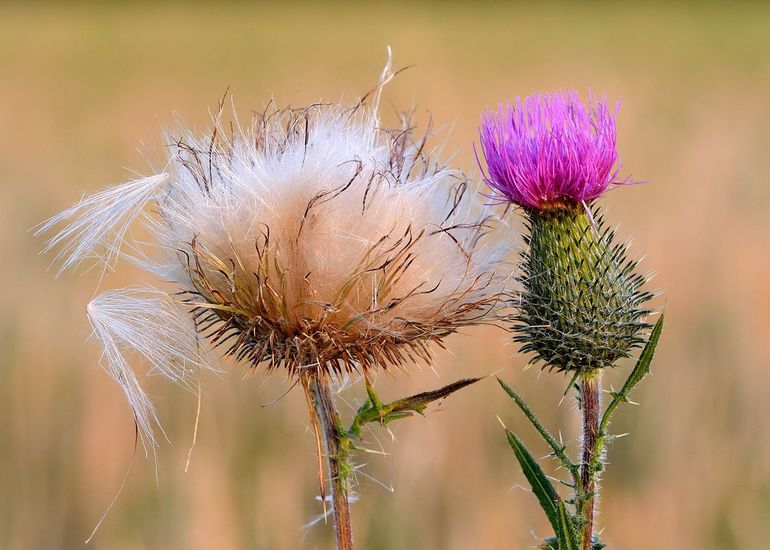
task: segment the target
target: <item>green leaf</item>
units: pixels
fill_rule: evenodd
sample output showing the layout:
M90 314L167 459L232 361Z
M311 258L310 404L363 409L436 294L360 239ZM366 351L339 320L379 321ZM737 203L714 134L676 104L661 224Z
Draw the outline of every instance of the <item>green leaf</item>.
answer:
M482 378L466 378L432 391L424 392L392 402L386 406L389 412L413 411L422 414L427 406L431 403L447 397L453 393L474 383L478 382Z
M547 477L540 466L518 437L512 432L506 429L506 435L509 443L520 465L525 476L531 485L532 489L555 532L559 534L559 520L557 506L557 502L559 498L553 485Z
M656 323L644 348L641 353L637 362L620 391L612 393L612 400L605 411L601 420L599 433L604 434L610 418L612 414L619 404L628 401L628 397L632 389L649 373L652 360L662 332L664 320L664 316L662 314Z
M546 442L551 448L554 454L565 468L570 472L575 486L579 485L579 467L571 461L565 450L565 446L558 443L555 439L539 421L523 399L510 387L503 381L498 378L499 383L506 393L510 396L526 417Z
M560 546L560 539L557 537L550 537L545 539L543 543L539 548L542 550L559 550L564 547L564 543ZM602 544L595 536L592 545L592 550L601 550L606 548L606 545Z
M469 378L460 380L436 390L421 393L385 404L381 402L371 386L367 384L368 400L359 408L348 432L348 436L353 439L360 439L362 427L367 423L376 422L385 425L393 421L411 416L415 414L423 414L429 404L444 398L461 389L477 382L482 378Z
M558 499L558 515L559 527L557 531L559 540L559 550L579 550L579 545L578 538L571 518L562 499Z
M384 418L386 413L383 404L379 398L374 390L373 386L366 379L366 387L368 398L367 404L374 407L378 413L380 417L380 422L384 422Z

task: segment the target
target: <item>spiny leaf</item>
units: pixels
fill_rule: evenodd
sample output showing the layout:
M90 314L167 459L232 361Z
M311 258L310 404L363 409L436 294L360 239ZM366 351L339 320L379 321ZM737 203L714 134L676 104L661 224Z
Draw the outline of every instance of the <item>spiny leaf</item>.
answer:
M513 432L506 430L506 435L509 443L520 465L525 476L531 485L532 489L555 532L559 533L559 520L557 506L557 501L559 498L554 487L534 458L521 441Z
M559 550L564 546L559 546L560 542L559 537L550 537L545 539L543 543L539 548L542 550ZM606 548L606 545L602 544L595 536L592 545L592 550L601 550Z
M460 380L436 390L420 393L385 404L383 404L374 392L373 388L367 384L368 399L358 410L349 430L350 438L359 439L361 435L361 430L364 425L371 422L377 422L384 425L396 420L417 414L423 414L429 404L444 398L461 389L477 382L482 378L468 378Z
M621 402L627 402L631 390L649 373L652 360L663 328L664 317L662 314L656 323L644 348L641 353L637 362L620 391L611 393L613 398L604 413L600 425L600 434L604 433L610 418L614 411Z
M446 397L457 391L481 380L481 378L467 378L455 382L433 391L423 392L406 398L400 399L389 404L383 406L388 412L388 414L409 411L413 411L422 414L428 404Z
M570 471L573 481L576 486L579 484L579 467L572 462L565 452L565 446L558 443L555 439L539 421L523 399L510 387L498 377L498 382L504 390L514 401L523 413L551 448L554 454L560 461L562 465Z
M383 404L377 395L372 385L366 379L366 387L368 398L368 403L372 405L379 413L381 418L381 420L385 413Z
M649 373L651 363L663 328L664 317L662 314L656 323L635 367L632 371L620 392L626 396L630 391L645 375Z
M559 527L557 531L559 540L559 550L578 550L579 548L577 534L574 529L573 523L564 503L561 499L559 499L557 509L558 507L558 515Z

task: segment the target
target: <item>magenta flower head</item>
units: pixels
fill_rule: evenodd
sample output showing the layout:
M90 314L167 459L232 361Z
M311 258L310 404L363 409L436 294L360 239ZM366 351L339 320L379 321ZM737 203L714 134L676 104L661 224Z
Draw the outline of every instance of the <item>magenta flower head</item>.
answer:
M612 183L626 183L616 181L620 161L616 146L616 115L619 104L611 111L604 95L597 100L590 96L588 104L584 104L574 90L544 94L534 94L523 100L517 97L513 104L501 105L497 112L487 112L482 117L480 141L488 172L484 179L493 191L488 197L501 202L510 202L528 209L542 210L563 206L585 206L600 196Z

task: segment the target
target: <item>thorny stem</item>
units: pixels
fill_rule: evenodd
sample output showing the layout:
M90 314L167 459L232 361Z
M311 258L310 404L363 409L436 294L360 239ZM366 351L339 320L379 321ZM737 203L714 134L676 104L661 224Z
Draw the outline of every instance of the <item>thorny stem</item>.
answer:
M597 370L582 375L580 383L580 402L582 413L582 457L580 475L582 499L580 514L582 521L582 550L591 550L593 545L593 533L595 505L598 489L596 482L596 475L601 463L601 457L596 454L601 453L599 437L600 397L601 371Z
M312 423L319 441L319 452L325 457L332 494L332 506L338 550L353 550L353 545L349 499L348 475L349 471L349 444L344 435L339 414L334 404L333 396L327 379L315 373L302 378L308 400ZM325 503L325 486L323 476L323 465L319 469L322 497Z

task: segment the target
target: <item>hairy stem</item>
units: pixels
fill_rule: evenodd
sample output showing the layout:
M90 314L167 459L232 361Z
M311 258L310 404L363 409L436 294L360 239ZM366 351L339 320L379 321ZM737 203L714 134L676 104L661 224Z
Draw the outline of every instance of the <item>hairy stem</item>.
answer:
M349 471L349 444L343 433L340 417L334 403L328 380L316 374L306 376L303 380L310 409L311 420L319 440L319 451L325 459L332 493L332 501L335 530L338 550L353 550L353 538L351 524L348 477ZM320 476L322 497L326 496L323 475L323 465L320 465Z
M582 375L580 382L580 401L582 413L582 456L580 476L582 499L580 514L583 521L582 526L582 550L591 550L593 542L595 501L596 503L598 488L596 481L597 470L600 465L601 457L596 455L602 451L598 448L599 437L600 399L601 371L597 370Z

